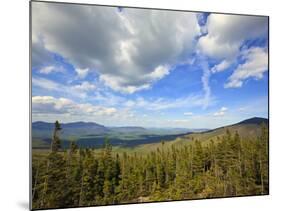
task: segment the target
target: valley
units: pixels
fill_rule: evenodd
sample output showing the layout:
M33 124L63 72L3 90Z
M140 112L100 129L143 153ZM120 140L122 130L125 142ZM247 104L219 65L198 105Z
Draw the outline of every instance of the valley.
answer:
M104 141L101 145L97 145L95 140L87 140L96 144L85 146L78 141L68 141L69 147L61 147L60 134L69 134L76 130L81 132L86 131L81 128L73 128L73 124L69 126L56 122L53 127L54 133L51 146L47 144L41 148L34 148L32 154L32 192L33 208L38 209L42 207L51 208L80 206L90 206L116 204L193 199L256 195L267 195L269 190L268 169L268 120L263 118L251 118L238 123L211 130L188 132L181 134L174 134L170 131L163 136L163 130L155 132L156 139L150 136L147 129L138 127L115 128L103 131L108 135L94 133ZM123 134L122 144L113 141L108 137L111 132L117 132L119 136ZM47 125L40 123L41 134L47 133L42 125ZM147 135L146 139L133 139ZM93 130L86 135L93 136ZM167 141L163 137L171 137Z
M72 123L61 124L62 128L61 135L62 148L68 148L71 141L74 141L79 147L84 148L90 147L99 148L103 146L105 138L108 138L113 146L124 147L135 147L143 144L158 143L162 141L170 141L174 140L178 137L188 134L192 132L199 132L209 130L207 129L197 129L175 128L158 128L128 127L107 127L91 122L76 122ZM54 128L54 124L45 122L33 122L32 125L32 143L33 149L46 149L50 148L50 144L52 139L52 132Z
M132 127L107 127L94 123L79 122L62 124L61 141L62 148L66 149L69 148L70 142L74 142L81 148L94 148L98 149L103 147L105 139L108 139L113 148L113 151L121 152L125 151L132 152L140 152L144 153L152 151L161 146L161 142L165 142L167 147L172 145L179 146L187 144L194 140L199 140L203 145L207 143L211 140L215 141L224 135L227 129L228 130L233 133L237 131L243 138L254 138L259 136L261 132L260 125L263 123L268 124L268 120L264 118L257 118L257 117L242 121L238 123L210 130L206 129L168 128L154 128ZM32 146L34 150L49 150L52 138L52 132L54 128L54 123L38 122L34 122L32 125Z

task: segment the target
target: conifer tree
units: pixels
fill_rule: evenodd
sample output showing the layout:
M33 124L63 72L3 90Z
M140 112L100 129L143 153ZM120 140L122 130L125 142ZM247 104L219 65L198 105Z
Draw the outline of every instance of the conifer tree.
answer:
M113 151L111 144L107 138L103 148L95 150L90 148L79 148L75 142L70 142L69 149L61 149L61 143L59 133L62 129L57 121L54 130L50 153L43 155L34 154L32 162L32 190L33 208L48 208L84 206L112 204L133 202L158 201L177 199L203 198L244 195L268 194L268 126L263 124L257 138L248 138L239 135L238 130L232 135L228 129L224 135L211 140L202 141L193 139L183 145L166 145L163 141L158 149L143 154L126 152L119 154Z
M61 142L59 136L59 131L62 129L59 122L57 121L56 120L55 125L53 136L53 139L51 145L51 151L53 152L57 152L61 146Z

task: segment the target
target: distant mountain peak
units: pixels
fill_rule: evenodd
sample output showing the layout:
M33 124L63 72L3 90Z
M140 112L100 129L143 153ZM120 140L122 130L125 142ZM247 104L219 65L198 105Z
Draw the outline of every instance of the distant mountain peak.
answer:
M263 123L268 124L268 119L266 118L256 117L252 117L254 118L247 119L242 121L236 124L258 124L258 125Z
M89 122L80 121L76 122L64 123L62 123L62 125L73 126L97 126L104 127L103 125L93 122Z
M61 125L64 131L67 129L89 129L87 130L93 129L98 130L96 129L101 129L102 131L106 131L108 130L105 126L98 124L94 122L87 122L79 121L79 122L61 123ZM32 128L35 129L53 129L54 127L54 123L44 122L42 121L32 122Z

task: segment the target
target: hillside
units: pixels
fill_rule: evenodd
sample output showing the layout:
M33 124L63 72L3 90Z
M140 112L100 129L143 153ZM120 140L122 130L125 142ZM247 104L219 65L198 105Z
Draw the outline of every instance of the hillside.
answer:
M105 137L109 139L114 148L114 151L148 152L161 146L162 141L166 142L165 146L180 145L185 144L193 140L199 140L204 144L211 140L217 141L217 137L222 137L228 129L232 134L236 131L244 138L255 138L260 135L261 131L260 125L263 123L268 124L268 119L255 117L253 118L244 120L235 124L230 125L211 130L198 129L170 128L154 128L132 127L133 126L125 127L108 127L92 122L81 122L65 123L61 124L63 129L61 135L62 143L63 147L69 147L69 141L75 141L81 147L93 147L98 148L103 146ZM53 128L53 123L39 122L34 122L32 126L33 148L48 149L50 144Z
M263 123L268 124L268 119L264 118L255 117L248 119L247 119L238 123L237 124L237 125L248 124L257 124L259 125Z
M69 141L75 141L81 147L102 147L104 143L105 138L108 138L113 146L132 147L143 144L154 143L161 142L162 140L167 141L173 140L178 137L193 131L192 129L178 128L146 128L134 126L112 127L108 127L92 122L74 122L70 123L62 123L61 126L63 130L61 132L60 137L62 141L62 147L69 147ZM32 125L32 130L33 148L47 149L50 145L52 137L54 127L54 123L40 122L33 122Z
M250 120L209 131L193 133L181 137L173 141L157 144L148 144L137 147L113 147L107 143L100 149L79 149L74 146L69 150L55 148L51 151L47 150L34 150L32 158L32 169L37 181L31 184L34 195L33 208L40 208L42 194L48 194L47 200L56 205L57 201L52 201L52 193L62 197L60 205L67 207L69 202L74 206L81 206L79 200L83 199L83 204L102 205L113 202L118 204L126 203L148 202L178 200L257 195L267 195L269 190L268 165L268 133L266 128L261 130L261 123L267 121L254 121ZM236 131L242 135L228 135L210 145L206 145L210 139L215 139L224 134L228 129L232 134ZM46 182L52 191L51 194L44 191ZM46 202L46 208L53 208ZM73 195L65 194L69 190ZM199 141L189 141L193 138ZM183 146L171 144L186 144ZM48 181L44 180L48 174ZM127 153L118 153L123 151Z
M61 134L62 138L71 137L71 136L76 137L78 137L82 135L99 134L103 134L109 131L109 129L102 125L92 122L74 122L70 123L62 123L61 126L63 129L63 133ZM53 123L41 122L35 122L33 123L32 124L32 133L33 137L38 138L47 138L51 136L54 128L54 124Z
M253 118L247 119L242 121L235 124L230 125L211 130L200 132L195 132L185 135L178 137L173 141L172 141L165 143L165 147L169 147L172 145L179 146L185 144L187 144L193 140L199 140L203 145L207 143L211 140L216 141L218 137L220 138L224 135L225 135L227 130L229 130L231 134L233 134L237 131L241 137L241 138L248 139L253 139L261 135L261 124L263 123L267 125L268 127L268 119L255 117ZM151 143L153 144L148 144L139 146L132 150L132 151L145 152L149 152L155 150L160 147L161 147L161 143ZM116 150L121 150L117 148Z

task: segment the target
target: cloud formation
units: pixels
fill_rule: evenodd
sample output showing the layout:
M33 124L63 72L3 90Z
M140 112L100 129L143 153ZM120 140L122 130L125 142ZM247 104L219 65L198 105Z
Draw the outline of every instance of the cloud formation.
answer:
M267 54L261 52L268 51L265 49L261 49L257 52L256 48L242 51L241 54L241 49L245 43L249 40L267 36L268 28L268 20L266 17L237 15L217 14L210 14L208 17L207 22L205 26L207 33L198 40L198 51L210 58L220 61L212 67L211 72L212 74L221 72L227 69L236 62L238 58L242 56L247 62L239 66L234 72L228 80L228 82L223 86L226 88L234 88L241 87L245 79L252 77L259 79L263 77L262 73L267 71L267 60ZM202 79L204 87L208 87L209 77L203 77ZM261 61L256 61L256 59L261 59ZM204 75L206 75L206 71L204 71Z
M83 116L87 115L100 116L106 116L113 115L118 111L113 107L106 107L96 106L87 103L83 104L76 103L69 99L65 98L55 98L51 96L33 96L32 99L32 110L34 114L56 114L75 115L79 115Z
M35 68L39 68L45 65L46 67L54 61L52 54L49 51L45 49L44 44L41 38L40 39L40 35L36 36L32 34L32 67ZM33 29L32 32L33 34Z
M132 9L127 8L120 10L114 7L103 7L79 5L68 5L57 3L52 4L40 2L32 2L32 62L33 116L36 120L87 121L94 121L108 125L144 125L169 127L174 124L187 127L212 127L230 123L233 119L240 120L242 116L233 116L224 105L230 105L225 100L231 99L242 107L242 103L265 94L263 92L253 93L253 87L262 85L266 93L266 84L256 82L264 77L267 70L268 59L267 38L267 18L263 17L167 11L154 10ZM237 91L225 88L240 88L248 81L252 85L243 87L244 94L240 96ZM260 112L256 111L250 114L257 116ZM239 114L247 117L245 111ZM230 112L236 110L229 107ZM268 109L264 105L263 110Z
M242 86L243 85L243 81L249 78L253 78L257 80L261 79L263 78L263 74L268 70L268 54L267 49L262 48L258 47L252 47L254 48L247 49L242 52L242 57L245 62L241 64L240 63L229 78L227 83L225 84L225 88L237 88Z
M80 103L72 100L68 98L58 98L51 96L32 96L32 121L42 121L43 118L44 121L53 122L59 119L59 120L63 122L81 121L86 121L97 122L101 124L108 125L120 126L124 124L124 121L126 121L127 125L135 125L139 120L134 114L134 112L128 109L120 109L110 106L105 106L97 105L89 103Z
M90 83L87 81L83 81L82 83L73 85L64 85L51 80L39 77L32 77L32 82L33 86L40 88L45 90L52 91L52 94L57 93L59 93L68 96L72 96L80 98L85 98L87 97L89 92L93 91L97 88L96 87L94 84Z
M50 66L41 67L43 68L39 69L39 73L44 74L48 74L52 73L57 72L63 73L67 71L61 66L48 65Z
M73 87L74 90L81 91L83 92L84 91L86 92L91 91L96 89L96 86L93 84L92 84L87 81L83 81L81 84L75 85Z
M219 117L224 116L225 115L227 110L229 109L225 107L221 107L219 111L216 112L212 115Z
M124 9L121 11L116 8L106 7L95 7L59 4L45 4L33 2L32 6L33 12L32 25L33 29L32 40L35 49L39 41L43 40L40 46L44 45L44 49L38 47L34 54L34 59L42 52L55 52L70 60L75 66L79 76L84 77L89 70L98 72L102 81L114 90L126 93L133 93L139 90L147 89L156 81L162 78L169 73L169 68L178 62L184 61L193 50L195 43L195 37L200 34L200 30L195 13L187 13L171 11L163 11L136 9Z
M148 100L141 97L140 97L135 100L129 100L124 103L124 106L131 108L133 107L136 108L142 108L146 110L148 110L157 111L170 109L185 108L204 107L206 102L205 97L204 95L190 95L186 97L169 99L159 98ZM215 104L215 99L211 98L210 97L209 104Z
M223 63L226 64L226 61L231 61L237 57L239 53L239 50L244 41L251 39L257 38L266 35L268 30L268 19L264 17L254 16L233 15L221 14L209 14L206 25L208 31L207 35L201 37L198 42L198 46L200 51L206 55L216 59L227 60Z
M213 67L211 70L212 73L215 73L223 71L228 68L231 64L231 62L227 60L223 60L223 61Z

